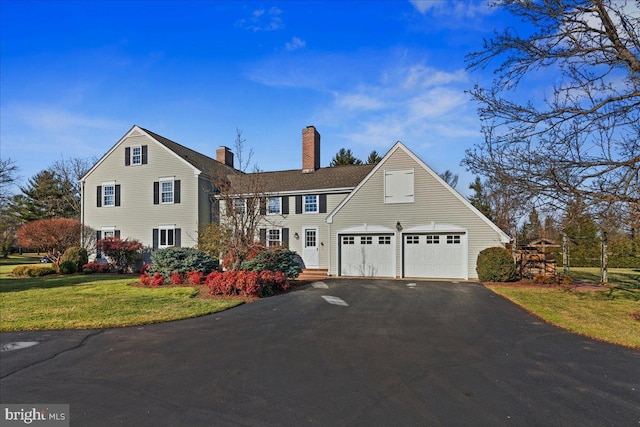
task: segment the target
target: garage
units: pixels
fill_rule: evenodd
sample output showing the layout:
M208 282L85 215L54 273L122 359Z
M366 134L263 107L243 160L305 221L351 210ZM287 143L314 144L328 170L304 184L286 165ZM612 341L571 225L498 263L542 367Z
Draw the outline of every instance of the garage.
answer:
M404 277L429 278L456 278L465 279L467 266L466 233L460 231L452 232L439 233L409 233L403 234L403 261Z
M348 231L360 231L360 233L347 233L338 235L339 243L340 276L367 277L395 277L395 237L394 233L387 229L382 227L366 227L362 230L358 229L353 229ZM370 231L367 233L361 233L364 231Z

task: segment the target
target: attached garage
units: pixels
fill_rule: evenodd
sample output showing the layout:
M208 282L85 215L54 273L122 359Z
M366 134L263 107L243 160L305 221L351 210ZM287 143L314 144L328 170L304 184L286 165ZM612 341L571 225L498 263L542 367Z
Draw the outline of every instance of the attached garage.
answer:
M433 225L429 227L421 227L406 231L403 235L402 249L403 253L403 276L421 278L452 278L467 279L467 231L458 228ZM426 228L432 228L427 232Z
M368 277L395 277L395 235L393 230L381 227L363 225L338 233L339 251L339 270L341 276Z

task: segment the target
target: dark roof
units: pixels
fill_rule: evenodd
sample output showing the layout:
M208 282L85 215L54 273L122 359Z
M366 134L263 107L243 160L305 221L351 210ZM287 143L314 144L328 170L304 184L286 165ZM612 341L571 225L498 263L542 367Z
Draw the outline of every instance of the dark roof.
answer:
M144 131L150 135L159 142L179 156L201 171L210 176L221 174L225 175L231 173L239 173L238 171L216 160L173 141L155 133L147 129L141 128Z
M303 173L301 169L281 171L252 173L230 177L234 191L240 193L251 193L253 189L260 189L257 191L268 193L282 193L311 190L346 188L350 189L356 187L372 169L376 165L352 165L321 168L309 173Z

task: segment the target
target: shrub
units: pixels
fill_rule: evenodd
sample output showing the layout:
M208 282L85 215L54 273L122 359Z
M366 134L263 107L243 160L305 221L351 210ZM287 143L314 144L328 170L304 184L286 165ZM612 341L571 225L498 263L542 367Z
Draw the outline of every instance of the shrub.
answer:
M144 263L140 268L140 274L144 274L148 272L146 271L153 265L149 263Z
M19 276L38 277L56 273L55 269L49 266L31 265L24 265L15 267L12 271L13 276Z
M186 274L191 271L198 271L204 274L208 274L218 268L218 261L207 254L197 249L192 248L170 247L171 248L160 249L152 252L151 259L153 264L147 271L150 273L159 273L167 277L174 273Z
M105 273L109 271L109 266L106 264L94 262L89 262L91 263L84 264L82 267L84 273L84 270L91 270L92 273Z
M182 285L184 281L182 275L178 273L173 273L172 275L171 273L170 279L171 283L175 285Z
M164 284L164 276L158 273L155 273L151 279L150 282L151 286L159 286Z
M109 237L104 239L99 240L95 245L103 252L112 268L118 272L127 272L131 270L133 265L142 257L141 252L143 245L138 240L121 239L117 237Z
M140 277L140 281L143 285L148 286L151 284L151 278L146 274L141 274Z
M282 272L263 271L259 272L245 271L240 271L212 272L207 277L205 282L213 295L237 295L262 297L271 295L278 291L285 290L289 288L286 275Z
M61 271L62 269L62 263L67 262L72 262L74 265L74 272L79 271L84 267L82 266L88 263L88 255L86 249L78 246L74 246L67 249L62 256L60 260L61 262Z
M301 273L302 269L300 265L296 260L297 254L290 250L282 248L274 249L259 253L251 260L245 261L241 264L241 270L247 270L257 272L263 271L282 272L289 278L296 278Z
M506 249L498 247L491 247L480 252L477 259L477 265L476 269L480 281L507 282L515 279L516 267L514 259L510 252Z
M59 269L61 274L72 274L76 272L77 271L77 267L75 262L68 260L60 263L60 265Z
M198 285L198 284L202 284L204 279L204 275L202 272L198 271L191 271L187 273L187 279L188 283Z

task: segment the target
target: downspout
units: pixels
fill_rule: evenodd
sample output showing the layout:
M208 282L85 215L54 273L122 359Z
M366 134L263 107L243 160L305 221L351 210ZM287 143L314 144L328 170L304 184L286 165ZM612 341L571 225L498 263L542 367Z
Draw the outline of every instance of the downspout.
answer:
M85 204L84 195L85 181L81 179L81 232L80 240L81 242L81 247L85 248Z
M327 275L331 277L331 250L332 244L331 239L332 236L331 231L331 224L329 221L328 226L328 245L327 243L328 249L328 270Z

